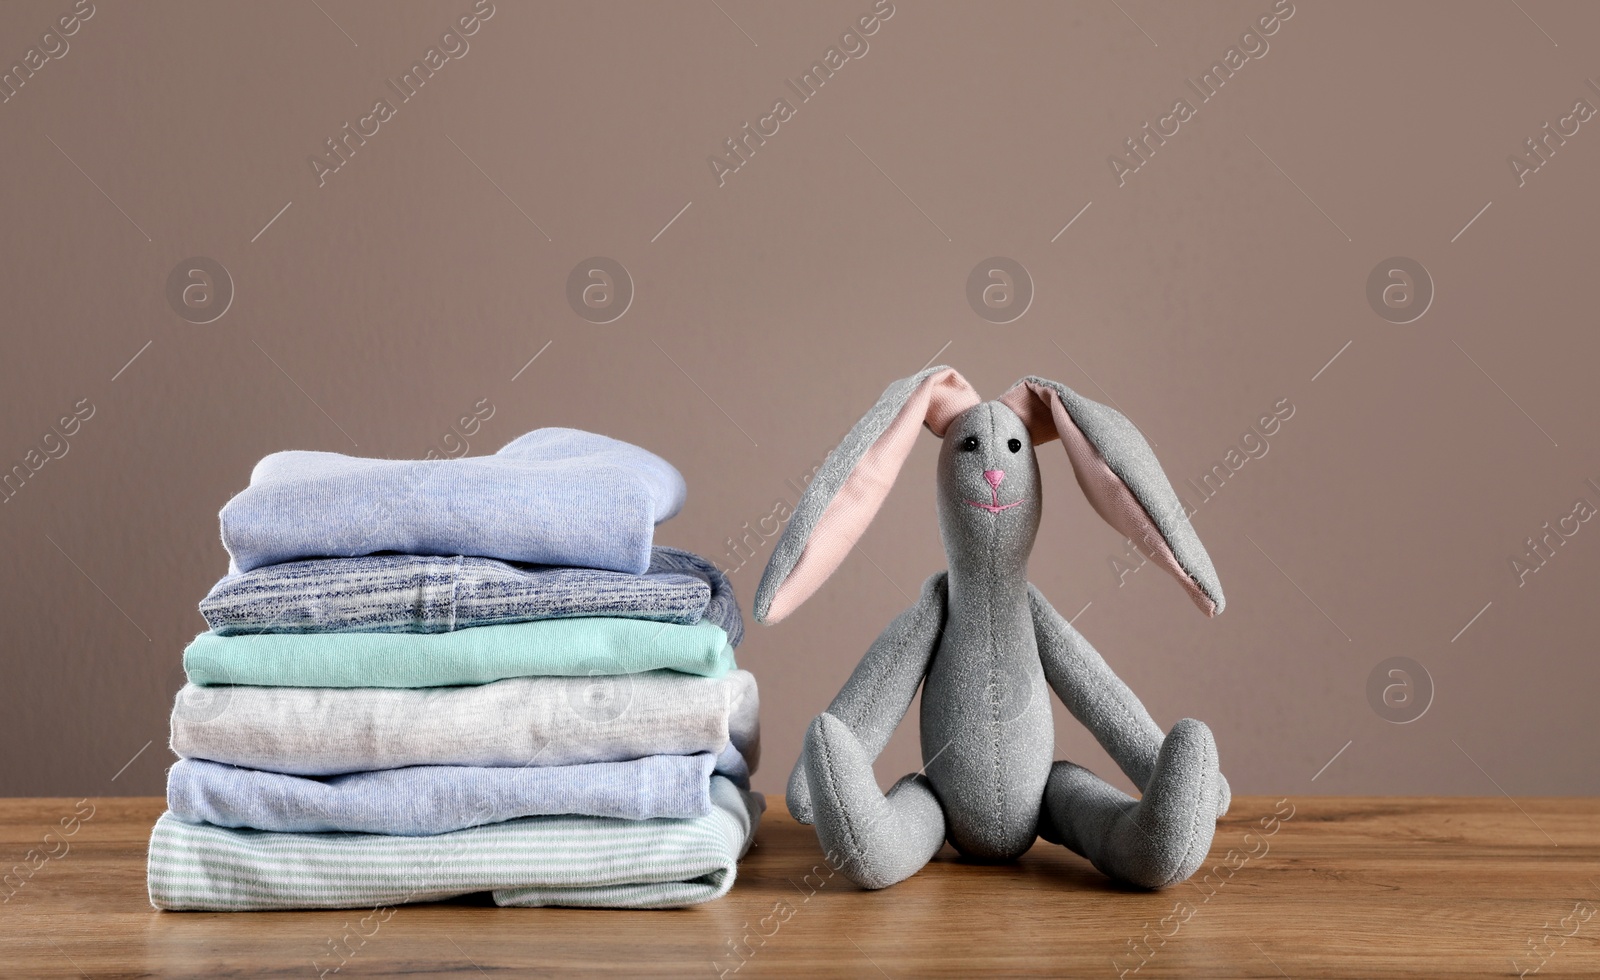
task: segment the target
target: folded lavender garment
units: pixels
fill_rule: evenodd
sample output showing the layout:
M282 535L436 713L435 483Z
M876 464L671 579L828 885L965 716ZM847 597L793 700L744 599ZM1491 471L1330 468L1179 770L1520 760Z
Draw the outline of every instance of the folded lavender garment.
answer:
M388 551L424 555L472 555L539 564L599 568L638 574L649 570L654 525L678 513L687 491L680 473L657 455L622 441L574 429L544 428L522 435L491 456L430 460L366 459L325 452L293 451L270 454L255 465L249 486L226 504L220 513L222 541L232 560L230 571L246 571L265 565L313 557L350 557Z
M171 746L176 755L283 773L318 776L425 765L490 766L551 766L722 751L731 743L753 768L759 763L758 693L753 675L738 669L713 679L664 669L645 673L586 677L519 677L471 687L395 688L327 688L187 685L179 691L171 720Z
M461 556L382 555L286 562L223 577L200 603L200 611L215 634L362 632L385 633L438 633L488 625L578 617L617 617L690 625L705 619L723 628L735 647L742 637L742 617L727 578L707 560L679 548L653 547L648 571L641 575L597 569L522 565L489 558Z
M167 799L171 814L188 822L283 832L355 832L409 836L438 834L528 816L572 814L628 819L683 818L703 816L711 811L710 779L718 758L709 752L680 756L656 755L634 760L547 767L488 767L424 766L356 773L320 779L243 768L202 760L181 760L169 771ZM748 790L748 772L735 751L736 774L721 773Z

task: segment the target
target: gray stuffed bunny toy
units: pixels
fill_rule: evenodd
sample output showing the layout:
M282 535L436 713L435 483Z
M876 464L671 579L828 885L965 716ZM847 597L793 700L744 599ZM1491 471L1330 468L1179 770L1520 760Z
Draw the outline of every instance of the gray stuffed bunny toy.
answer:
M813 823L831 863L859 885L876 890L896 883L919 871L947 840L966 858L987 861L1015 860L1039 838L1071 848L1113 879L1152 889L1183 881L1201 865L1230 797L1211 731L1200 721L1180 719L1166 735L1092 647L1027 580L1027 565L1041 518L1041 486L1034 446L1061 438L1082 489L1099 514L1171 573L1208 616L1221 612L1225 603L1215 570L1147 442L1123 415L1052 381L1029 376L996 401L983 402L957 371L940 365L894 383L829 456L799 501L758 586L753 610L759 622L776 623L794 610L838 567L878 511L922 426L943 439L937 469L938 514L949 567L926 580L916 603L884 629L828 708L812 722L788 786L788 808L797 821ZM1070 761L1054 761L1054 730L1046 683L1143 793L1137 801ZM871 768L920 686L923 771L900 779L885 797Z

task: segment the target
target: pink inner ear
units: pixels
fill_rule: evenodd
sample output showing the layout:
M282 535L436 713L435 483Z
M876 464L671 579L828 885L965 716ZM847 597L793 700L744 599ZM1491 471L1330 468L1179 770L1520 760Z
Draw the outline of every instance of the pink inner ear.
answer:
M1215 615L1216 604L1181 566L1157 525L1124 482L1113 472L1097 449L1070 418L1055 389L1023 381L998 399L1022 419L1035 443L1041 444L1057 437L1061 438L1081 488L1096 511L1107 523L1137 544L1142 552L1173 575L1201 610L1209 616Z
M778 622L811 596L842 562L879 510L912 448L923 423L940 438L957 416L981 402L976 392L955 369L947 369L925 379L908 398L891 423L866 452L822 514L794 568L775 592L766 617L769 623Z

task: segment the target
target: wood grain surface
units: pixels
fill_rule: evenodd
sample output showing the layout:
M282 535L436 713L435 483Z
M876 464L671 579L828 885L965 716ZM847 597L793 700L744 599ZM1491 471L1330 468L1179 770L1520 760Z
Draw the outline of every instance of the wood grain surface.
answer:
M959 862L948 848L918 876L883 892L864 893L830 870L811 830L792 821L775 797L731 895L702 907L666 912L500 909L479 900L401 907L382 918L369 912L158 913L147 902L144 877L147 834L163 803L155 798L0 799L0 867L11 868L0 903L0 972L8 977L285 976L531 977L576 974L719 976L811 976L1388 977L1600 976L1600 799L1238 797L1219 828L1208 863L1192 881L1155 894L1114 887L1077 856L1042 842L1014 865L982 866Z

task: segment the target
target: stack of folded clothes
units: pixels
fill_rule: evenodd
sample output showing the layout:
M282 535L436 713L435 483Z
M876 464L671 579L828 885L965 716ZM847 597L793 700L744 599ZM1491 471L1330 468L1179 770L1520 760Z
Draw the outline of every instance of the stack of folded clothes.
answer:
M542 429L518 438L493 456L421 461L369 460L329 453L287 452L266 457L220 516L231 568L200 605L209 627L184 651L186 678L172 717L168 807L153 829L147 873L151 902L160 909L371 908L489 891L500 906L672 907L708 901L729 890L765 804L748 786L760 745L754 677L733 665L743 621L728 582L709 562L685 551L653 546L653 528L682 507L685 484L671 464L633 445L571 429Z

